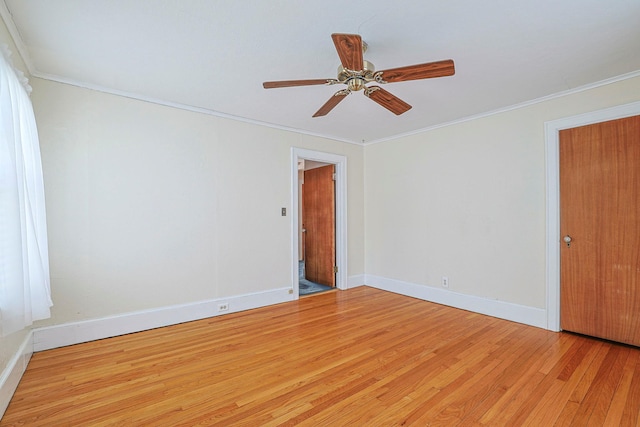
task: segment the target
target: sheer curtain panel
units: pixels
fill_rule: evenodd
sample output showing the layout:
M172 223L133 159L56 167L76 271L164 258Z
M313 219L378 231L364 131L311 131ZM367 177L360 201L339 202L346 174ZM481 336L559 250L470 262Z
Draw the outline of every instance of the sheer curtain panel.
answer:
M29 326L33 321L50 317L51 300L43 177L38 137L34 114L28 93L30 89L24 76L12 67L7 46L0 46L0 336L5 336Z

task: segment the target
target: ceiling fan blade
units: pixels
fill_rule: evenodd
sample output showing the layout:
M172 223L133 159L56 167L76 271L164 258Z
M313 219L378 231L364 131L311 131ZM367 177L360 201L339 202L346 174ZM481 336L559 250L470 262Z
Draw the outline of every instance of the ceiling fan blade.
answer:
M333 79L311 79L309 80L296 80L280 81L276 81L264 82L262 86L266 89L275 88L291 87L298 86L317 85L332 84Z
M440 77L455 75L455 69L453 59L414 65L379 71L375 73L376 80L380 83L388 83L405 81Z
M358 35L333 33L332 38L342 65L345 68L354 71L360 71L364 68L363 61L363 46L361 37Z
M399 98L379 86L370 86L365 89L365 95L371 99L395 114L398 115L402 114L412 108L412 106L403 101Z
M330 112L334 107L351 93L351 91L347 89L344 89L337 92L312 116L317 117L324 116Z

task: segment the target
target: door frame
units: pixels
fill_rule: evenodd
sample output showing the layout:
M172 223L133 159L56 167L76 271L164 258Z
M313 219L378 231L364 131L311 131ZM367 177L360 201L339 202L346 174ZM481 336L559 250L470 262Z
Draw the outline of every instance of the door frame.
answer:
M336 277L336 288L342 290L348 289L347 276L347 182L347 158L341 155L293 147L291 147L291 261L291 280L293 292L293 299L299 299L298 264L298 254L299 243L298 228L300 219L298 210L299 202L299 193L298 162L303 159L321 162L335 165L336 178L335 183L335 227L336 263L338 270Z
M640 114L640 101L551 121L545 123L546 190L547 209L546 214L546 294L547 330L560 331L560 216L559 152L559 134L560 130L566 129L634 116Z

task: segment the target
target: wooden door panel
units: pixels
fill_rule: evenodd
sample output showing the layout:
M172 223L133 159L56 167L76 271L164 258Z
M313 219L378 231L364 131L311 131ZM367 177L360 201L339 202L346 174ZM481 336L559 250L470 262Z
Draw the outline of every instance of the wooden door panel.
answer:
M305 230L305 267L306 279L319 284L335 287L335 185L333 179L335 165L330 165L305 171L303 195L303 226Z
M569 246L561 241L561 325L562 329L640 346L640 116L638 116L560 131L560 177L561 235L573 238Z

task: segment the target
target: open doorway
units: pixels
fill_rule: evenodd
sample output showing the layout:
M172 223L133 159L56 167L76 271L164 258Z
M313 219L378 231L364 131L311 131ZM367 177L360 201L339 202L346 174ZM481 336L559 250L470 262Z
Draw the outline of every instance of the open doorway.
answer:
M335 164L301 159L298 161L299 197L298 209L299 215L299 274L298 283L300 296L318 293L334 289L336 284L335 229Z
M323 290L347 288L346 259L346 160L344 156L293 148L292 157L292 283L294 298Z

